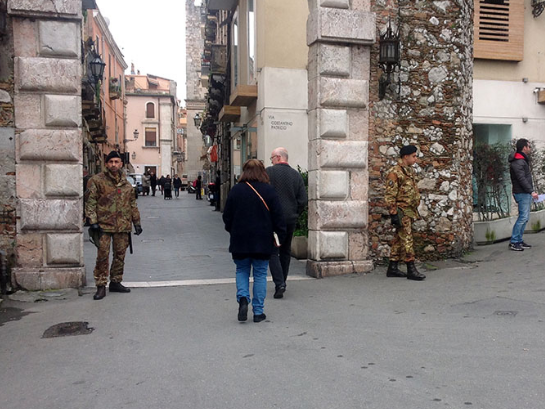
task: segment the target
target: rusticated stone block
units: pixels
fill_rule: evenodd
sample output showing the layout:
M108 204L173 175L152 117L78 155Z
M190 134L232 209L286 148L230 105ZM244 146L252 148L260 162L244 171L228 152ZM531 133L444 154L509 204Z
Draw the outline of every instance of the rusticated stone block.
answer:
M79 234L49 234L46 236L47 248L47 264L65 264L80 265L82 258L82 235L78 233Z
M20 129L39 128L43 127L41 96L37 94L15 94L14 99L14 108L16 113L15 120L16 127Z
M349 171L309 171L309 199L316 199L341 200L348 198L349 190Z
M11 0L8 4L8 11L10 15L27 16L46 16L53 17L66 15L72 17L81 17L81 0L51 0L47 1L25 0Z
M14 128L8 127L0 127L0 166L4 174L15 171L15 132Z
M369 87L367 80L356 80L333 78L320 78L319 101L322 107L337 107L360 108L367 108Z
M14 51L14 55L21 57L35 57L37 54L37 37L38 39L36 21L28 19L13 19L13 31Z
M319 3L321 7L328 7L333 8L348 9L350 6L350 1L348 0L319 0Z
M367 227L368 215L368 203L364 201L337 201L311 200L309 203L309 230L316 230L341 229L355 229Z
M41 173L41 165L37 164L16 164L16 179L17 197L20 199L38 199L43 197L41 184L42 180Z
M31 268L38 268L43 266L43 236L40 234L25 234L19 233L16 237L17 244L16 249L16 253L17 265L19 266Z
M368 143L363 141L345 141L323 140L316 140L310 142L309 148L312 153L309 157L309 170L315 170L323 168L367 168L367 155Z
M62 267L33 269L32 268L16 268L12 270L12 285L17 288L20 288L27 291L34 291L49 290L65 288L79 288L85 286L86 282L85 275L85 267L69 268L60 268Z
M350 198L353 200L363 201L368 199L369 181L369 174L367 169L361 170L362 169L357 170L355 169L350 172Z
M80 91L81 73L81 63L78 59L70 60L64 59L23 57L15 59L15 63L18 74L16 78L17 89L27 91L42 91L70 93L76 93Z
M366 11L356 10L347 10L331 8L321 8L311 9L307 23L307 45L311 45L317 41L354 44L371 44L375 43L376 29L375 14Z
M373 261L321 261L307 260L306 273L308 275L315 278L322 278L341 275L359 273L366 273L373 270Z
M64 161L73 161L80 162L82 155L82 135L81 130L59 130L29 129L18 135L18 160L41 160Z
M21 213L20 226L22 230L53 230L78 231L80 230L82 214L81 204L79 200L40 200L22 199L20 202Z
M45 192L46 196L80 196L82 193L82 187L83 183L82 178L82 169L80 165L65 165L51 164L45 166Z
M348 139L355 141L368 141L369 137L369 110L351 109L348 112L348 120L350 125L349 128Z
M75 23L71 22L51 21L42 21L39 22L39 45L40 55L45 56L75 57L79 57L80 53L80 37L79 26Z
M326 109L316 109L309 112L309 141L318 138L346 138L349 128L348 115L346 110Z
M346 259L348 256L348 232L331 232L309 231L309 242L310 258L313 260L342 259Z
M351 54L349 46L344 46L321 44L318 49L319 53L318 64L318 73L321 75L329 75L345 77L350 76L350 65L351 61L350 54Z
M352 62L351 69L351 78L357 80L364 80L369 79L370 65L370 59L371 47L359 46L355 47L351 47L351 58Z
M363 260L367 259L369 250L369 246L368 237L367 231L362 231L358 232L348 232L348 252L350 260Z
M81 101L80 97L76 96L52 95L45 95L45 123L47 126L66 127L79 127L81 124Z

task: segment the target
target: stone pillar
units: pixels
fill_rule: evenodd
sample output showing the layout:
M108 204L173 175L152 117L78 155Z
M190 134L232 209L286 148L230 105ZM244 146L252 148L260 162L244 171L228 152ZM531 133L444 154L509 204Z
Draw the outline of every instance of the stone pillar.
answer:
M7 5L13 24L14 52L14 99L16 154L16 190L18 205L16 267L12 273L12 281L14 286L28 290L40 290L58 288L78 287L85 284L85 271L83 266L82 203L81 68L81 0L64 1L60 0L41 1L11 0Z
M370 47L375 41L375 14L371 13L369 0L309 0L310 15L307 25L307 43L309 47L309 235L309 260L307 264L307 274L317 278L348 273L371 271L373 264L368 258L368 237L367 233L368 213L368 169L367 165L368 135L368 112Z

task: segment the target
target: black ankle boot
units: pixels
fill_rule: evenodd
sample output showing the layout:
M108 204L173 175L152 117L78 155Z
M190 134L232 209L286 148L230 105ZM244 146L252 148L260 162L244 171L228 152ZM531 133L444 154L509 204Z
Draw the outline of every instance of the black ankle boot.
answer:
M120 283L116 283L112 282L109 285L109 290L110 292L129 293L131 290Z
M425 275L419 272L416 268L414 261L406 263L407 267L407 279L412 280L421 281L425 279L426 277Z
M105 286L97 286L97 290L94 296L93 297L94 300L100 300L104 298L106 294Z
M241 297L239 301L239 305L238 318L239 321L245 321L247 320L248 306L248 301L246 297Z
M398 269L398 261L390 261L386 275L388 276L386 277L408 277L405 273Z

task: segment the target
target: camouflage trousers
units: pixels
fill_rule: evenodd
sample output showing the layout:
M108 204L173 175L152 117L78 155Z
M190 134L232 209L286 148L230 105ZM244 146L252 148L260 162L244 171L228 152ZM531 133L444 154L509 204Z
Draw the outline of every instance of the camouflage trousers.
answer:
M394 238L391 245L390 256L390 261L399 261L410 262L415 260L415 256L412 232L412 222L411 218L404 216L401 220L401 227L398 227Z
M127 248L129 244L129 233L123 232L125 233L103 233L99 241L99 245L97 251L96 265L94 271L95 284L98 286L105 286L108 282L108 266L109 262L110 246L113 240L113 259L110 271L110 282L117 283L122 282L124 267L124 261Z

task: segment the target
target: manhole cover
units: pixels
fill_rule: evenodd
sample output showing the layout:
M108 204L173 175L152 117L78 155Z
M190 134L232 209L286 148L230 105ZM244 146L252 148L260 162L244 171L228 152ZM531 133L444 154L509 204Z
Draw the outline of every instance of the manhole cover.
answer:
M88 322L66 322L58 324L52 326L45 331L42 338L49 338L69 336L82 335L90 334L95 328L88 328Z
M500 316L504 316L513 317L517 315L518 311L496 311L495 310L494 315Z

